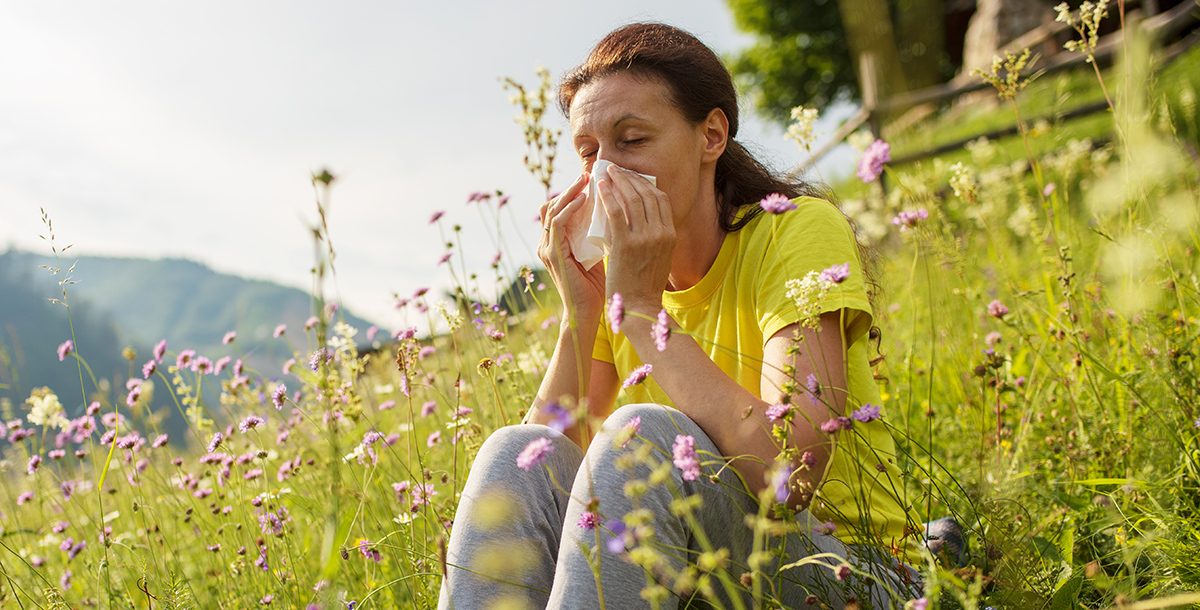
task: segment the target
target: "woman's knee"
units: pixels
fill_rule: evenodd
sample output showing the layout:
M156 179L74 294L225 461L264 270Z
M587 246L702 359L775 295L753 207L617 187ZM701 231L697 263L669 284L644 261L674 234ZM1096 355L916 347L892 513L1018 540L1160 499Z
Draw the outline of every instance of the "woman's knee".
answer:
M495 429L484 441L475 457L475 464L499 464L506 468L515 468L517 456L533 441L544 438L550 440L551 448L549 455L558 460L573 462L577 468L582 453L578 446L569 438L555 430L541 424L514 424Z
M654 444L670 448L676 436L681 434L694 436L703 433L697 424L681 411L666 405L651 403L634 403L621 406L607 417L593 444L597 441L606 446L614 439L623 434L629 434L629 427L636 428L636 435Z

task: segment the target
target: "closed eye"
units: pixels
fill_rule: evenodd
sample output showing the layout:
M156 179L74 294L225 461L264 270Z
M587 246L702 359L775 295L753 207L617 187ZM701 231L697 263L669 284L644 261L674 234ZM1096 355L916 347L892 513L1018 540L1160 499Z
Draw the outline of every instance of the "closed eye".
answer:
M636 144L644 141L644 138L638 138L634 139L625 140L621 143L628 145L632 144Z

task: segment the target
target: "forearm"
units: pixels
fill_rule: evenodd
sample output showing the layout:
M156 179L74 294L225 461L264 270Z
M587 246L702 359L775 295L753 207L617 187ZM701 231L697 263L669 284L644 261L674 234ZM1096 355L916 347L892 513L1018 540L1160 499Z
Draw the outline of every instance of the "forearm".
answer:
M554 350L538 391L534 398L525 421L533 423L548 424L553 418L541 408L552 402L570 401L570 407L577 407L586 395L590 380L591 357L599 318L580 319L574 328L570 323L571 316L564 316ZM579 417L577 423L564 430L564 434L583 447L585 438L589 436L585 417Z
M690 336L674 334L667 343L665 351L658 352L651 334L652 322L632 314L625 317L622 328L643 362L652 365L654 378L671 399L675 407L695 421L708 435L725 457L732 458L730 464L742 477L751 491L757 493L767 486L766 474L781 450L770 434L771 424L765 416L766 408L771 405L740 385L719 368ZM794 478L817 485L829 456L828 439L815 428L821 421L811 423L802 417L796 417L788 444L810 453L811 465L808 470L799 473Z

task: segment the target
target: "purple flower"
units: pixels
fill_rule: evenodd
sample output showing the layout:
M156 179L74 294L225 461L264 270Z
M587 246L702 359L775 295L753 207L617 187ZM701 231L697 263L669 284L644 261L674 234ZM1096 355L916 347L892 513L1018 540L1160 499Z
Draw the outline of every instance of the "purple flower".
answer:
M30 491L26 491L18 495L17 500L17 505L22 505L32 500L34 496L34 492Z
M892 219L892 223L900 228L900 232L916 226L921 221L927 219L928 213L925 208L921 208L915 211L901 211Z
M444 211L435 211L432 215L429 221L429 224L433 224L437 222L444 215Z
M819 523L814 526L814 531L820 534L826 535L830 535L834 533L837 528L835 523L830 521Z
M153 355L156 362L161 362L165 354L167 346L167 341L164 339L158 342L155 346L153 351Z
M637 436L640 432L640 427L641 421L640 416L634 416L626 422L617 438L621 440L620 447L625 448L630 440Z
M772 485L775 489L775 497L776 501L781 503L786 502L790 494L790 478L793 471L790 463L784 462L774 472L772 481Z
M259 603L262 605L270 605L273 601L274 598L272 594L267 594L261 598Z
M760 208L772 214L781 214L796 209L797 206L785 195L778 193L772 193L763 198L759 203Z
M651 332L657 351L662 352L666 350L667 342L671 335L670 322L670 318L665 309L661 309L657 316L656 322L652 325Z
M999 300L992 300L987 307L987 312L990 316L1001 319L1009 313L1009 309Z
M652 365L648 364L645 364L634 369L628 377L623 382L622 387L626 388L643 383L652 371Z
M66 569L61 576L60 581L60 586L64 591L71 588L72 580L73 575L71 570Z
M928 598L922 597L910 601L906 606L911 610L928 610Z
M818 399L821 394L821 387L819 382L815 375L810 373L807 376L805 384L814 405L818 403Z
M837 580L841 581L845 581L851 574L851 567L847 564L843 564L836 569L836 576Z
M208 453L214 453L216 449L221 443L224 437L220 431L214 433L214 434L210 441L206 447Z
M549 438L536 438L528 444L519 454L516 459L517 466L523 470L527 471L542 463L549 454L553 452L554 448L552 443Z
M606 523L606 527L611 531L612 537L607 541L606 546L609 551L614 554L623 554L626 550L625 538L627 533L627 529L623 521L619 519L612 519Z
M778 403L769 406L766 410L766 417L773 423L786 420L792 411L792 407L790 404Z
M225 333L222 339L222 344L227 345L233 343L236 339L237 335L236 331L229 331Z
M66 357L72 353L74 346L73 340L66 340L58 346L57 351L58 358L60 362L65 360Z
M142 369L143 377L148 380L155 372L157 367L157 362L153 359L149 360L143 365Z
M542 407L543 411L552 417L551 421L546 425L552 429L561 433L574 424L574 418L571 412L556 402L550 402Z
M598 516L594 513L590 511L585 511L581 513L576 525L581 529L588 531L594 530L598 523Z
M127 380L127 384L128 392L126 400L127 405L131 407L135 406L140 397L141 391L141 380L135 378Z
M27 463L27 473L30 475L34 475L42 461L40 454L35 454L30 457Z
M196 354L195 350L187 349L189 350L184 350L177 356L176 367L181 370L187 368L191 363Z
M865 183L875 182L883 171L884 164L890 161L890 146L882 140L877 139L869 145L859 162L857 170L857 176Z
M277 338L285 334L287 328L286 324L281 323L276 326L273 331L273 337Z
M152 448L159 448L168 443L169 438L167 434L164 433L157 436L152 443Z
M1056 184L1054 182L1050 182L1045 185L1042 192L1045 197L1048 197L1055 192L1056 188Z
M272 393L272 401L278 411L283 408L287 390L286 385L280 382L274 389Z
M198 374L203 375L211 373L213 369L213 363L207 357L199 356L194 361L192 365L192 370Z
M389 410L395 407L396 403L394 400L387 400L378 405L377 409L381 411Z
M995 345L1001 342L1002 338L1001 333L994 331L988 333L985 337L985 343L990 347Z
M304 326L305 330L310 330L316 326L319 320L316 316L311 316L305 320Z
M863 406L856 410L851 415L852 419L863 423L867 423L879 419L881 416L881 410L880 406L869 404L864 404Z
M239 423L239 432L246 433L250 430L254 429L265 422L264 418L254 415L249 415Z
M693 481L698 479L700 474L700 466L694 446L694 438L689 435L677 435L673 447L673 464L682 471L682 479L689 481Z
M440 441L441 435L440 431L434 431L428 435L426 443L427 443L427 447L431 448L435 445ZM518 462L519 464L519 457Z
M836 264L820 272L819 278L834 284L839 284L846 280L849 275L849 263L843 263L841 264Z
M223 356L217 360L214 366L213 375L220 375L226 367L228 367L232 359L230 356Z
M614 293L611 298L608 310L611 328L612 332L615 334L619 332L619 327L623 321L625 312L624 309L623 299L620 293Z
M361 554L365 557L372 560L378 564L381 560L381 553L376 549L372 548L371 544L368 539L360 538L357 541L358 548Z
M426 402L422 404L421 415L423 417L427 417L433 413L436 408L436 402L431 400Z

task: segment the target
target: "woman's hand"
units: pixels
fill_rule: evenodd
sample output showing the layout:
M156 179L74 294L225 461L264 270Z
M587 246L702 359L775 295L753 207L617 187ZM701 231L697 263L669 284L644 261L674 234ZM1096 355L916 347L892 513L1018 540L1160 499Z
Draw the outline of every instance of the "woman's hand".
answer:
M542 205L540 211L544 231L536 253L549 272L563 302L565 318L580 321L593 326L599 321L605 298L605 273L603 265L598 263L589 270L585 270L572 253L567 230L568 224L574 216L580 212L586 199L586 188L589 177L585 172L560 195Z
M612 235L609 257L606 294L620 293L627 309L653 315L661 308L663 292L667 284L672 262L675 232L671 206L667 196L644 178L631 171L614 165L608 168L608 177L598 180L597 188Z

